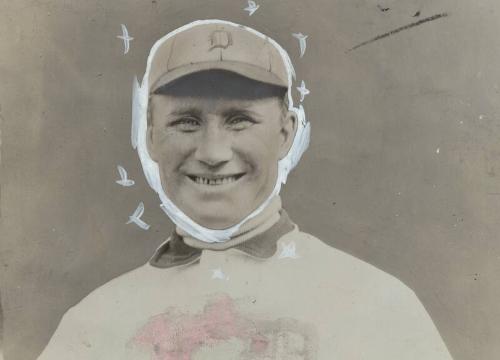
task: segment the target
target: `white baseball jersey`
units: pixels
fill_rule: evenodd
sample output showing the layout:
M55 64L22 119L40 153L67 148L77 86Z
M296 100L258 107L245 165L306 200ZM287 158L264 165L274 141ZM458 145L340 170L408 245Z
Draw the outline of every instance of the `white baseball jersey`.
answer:
M164 244L149 263L109 282L96 290L67 312L39 360L103 360L171 360L242 359L379 360L447 360L451 358L434 324L412 290L395 278L364 262L331 247L292 226L284 235L275 229L284 226L282 222L274 227L274 236L279 235L264 252L260 246L237 247L222 251L191 249L181 244L180 256L171 256L172 245ZM258 245L268 240L264 235L254 243Z

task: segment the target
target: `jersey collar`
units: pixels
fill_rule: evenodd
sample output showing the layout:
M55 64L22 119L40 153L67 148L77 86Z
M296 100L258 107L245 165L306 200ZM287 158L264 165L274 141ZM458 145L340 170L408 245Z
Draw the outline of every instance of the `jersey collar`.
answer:
M233 248L241 251L250 256L262 259L266 259L271 257L277 252L277 241L284 235L294 229L296 225L290 220L285 210L280 209L280 217L278 221L266 231L228 249ZM161 268L168 268L197 262L205 249L189 246L183 240L183 238L174 231L167 241L160 246L149 261L150 266Z

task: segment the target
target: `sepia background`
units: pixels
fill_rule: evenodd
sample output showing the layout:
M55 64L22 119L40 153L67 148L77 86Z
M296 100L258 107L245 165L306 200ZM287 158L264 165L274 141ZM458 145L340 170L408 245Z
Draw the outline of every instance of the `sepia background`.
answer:
M309 0L256 0L260 7L251 18L243 9L247 1L223 0L87 0L0 0L0 55L1 181L0 290L4 315L4 349L6 360L33 360L47 343L64 312L95 288L122 273L143 264L172 229L155 195L146 185L137 155L130 146L131 87L134 74L142 77L148 52L155 40L185 23L198 19L220 18L248 25L274 38L289 52L297 70L297 84L304 80L311 93L303 103L312 127L312 144L297 169L293 171L283 192L284 206L301 229L392 274L412 288L427 308L455 359L498 359L500 349L500 163L500 3L496 0ZM348 52L353 47L378 35L443 12L449 16L415 26ZM124 223L140 201L145 202L144 220L153 226L147 231ZM116 184L118 163L124 166L137 185L126 189ZM133 37L129 54L123 55L123 42L116 38L123 22ZM297 40L290 34L298 32L309 35L306 54L300 59Z

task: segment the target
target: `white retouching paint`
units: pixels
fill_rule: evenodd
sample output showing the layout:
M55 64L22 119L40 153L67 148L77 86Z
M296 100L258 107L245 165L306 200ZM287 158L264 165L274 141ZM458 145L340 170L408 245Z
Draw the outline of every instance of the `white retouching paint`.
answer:
M119 38L123 40L124 46L124 55L128 53L130 48L130 41L134 39L133 37L129 36L128 31L125 25L121 23L122 35L118 35L117 38Z
M278 259L282 259L287 258L296 259L300 257L297 253L296 250L296 245L293 241L287 244L281 244L281 251L279 255L278 254Z
M127 187L133 186L135 183L135 181L131 179L128 178L128 176L127 172L123 166L119 165L117 167L119 173L120 179L115 182L122 186Z
M306 88L305 82L306 81L302 80L301 85L300 87L296 87L297 91L299 92L301 97L300 98L300 102L303 102L306 96L310 94L310 90Z
M306 50L306 46L307 46L306 40L308 37L308 36L301 33L293 33L292 35L299 41L300 53L300 55L301 59L304 55Z
M298 163L302 155L309 145L310 131L310 124L306 119L304 109L301 104L299 108L293 107L292 90L292 82L295 77L295 72L290 58L285 50L276 42L265 35L251 28L223 20L213 19L209 20L198 20L183 26L169 33L157 41L153 46L148 57L145 74L140 85L135 77L133 89L132 129L131 136L132 146L137 149L146 179L149 185L160 197L162 209L174 223L195 238L208 243L224 242L230 239L232 235L236 233L242 224L259 214L280 191L281 185L286 183L288 174ZM256 209L238 223L226 229L209 229L195 222L177 207L167 196L162 186L158 164L152 160L148 152L146 139L147 133L147 112L149 92L148 79L152 61L157 50L165 41L177 34L193 27L207 24L219 24L242 28L262 38L266 38L279 52L287 71L288 83L288 89L287 93L289 110L293 112L297 119L297 130L291 148L285 157L278 162L278 175L274 189L265 201Z
M144 222L141 218L144 212L144 205L141 201L135 210L132 215L129 216L129 219L126 224L134 223L135 224L139 227L144 230L148 230L150 227L150 225Z
M229 280L229 276L228 278L225 273L220 269L222 268L212 269L212 277L211 277L212 279L227 280L225 281Z
M249 0L247 1L248 5L244 10L248 12L250 17L251 16L255 13L255 12L260 6L255 3L255 1Z

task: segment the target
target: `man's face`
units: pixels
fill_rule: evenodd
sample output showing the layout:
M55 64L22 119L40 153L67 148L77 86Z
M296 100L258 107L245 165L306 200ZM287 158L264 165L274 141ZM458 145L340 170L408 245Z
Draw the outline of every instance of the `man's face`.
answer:
M284 113L280 99L275 97L253 100L220 98L214 97L178 97L167 95L153 95L151 101L151 123L148 129L148 146L151 157L158 163L163 188L167 195L183 212L200 225L214 229L222 229L236 224L258 207L271 193L276 183L279 160L285 156L292 143L295 129L295 119L291 113Z

